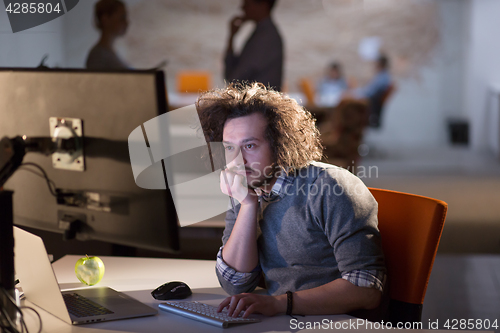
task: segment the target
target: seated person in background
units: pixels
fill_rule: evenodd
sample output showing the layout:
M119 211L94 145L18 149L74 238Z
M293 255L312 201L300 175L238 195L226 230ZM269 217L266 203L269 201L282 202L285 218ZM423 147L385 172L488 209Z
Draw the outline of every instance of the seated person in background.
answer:
M384 96L392 83L392 79L389 70L389 59L384 55L380 55L375 64L375 75L371 81L366 86L358 88L353 91L353 97L368 100L370 113L369 125L373 127L380 127L380 116L382 109Z
M99 41L91 50L88 55L86 62L86 69L108 69L112 70L129 69L128 65L119 58L113 49L113 44L117 38L124 35L128 27L127 12L125 5L121 0L101 0L96 3L94 8L95 12L95 23L101 34Z
M343 93L348 87L346 82L343 76L341 65L336 62L332 62L328 68L327 75L319 82L317 94L315 104L319 106L328 107L336 106L340 100Z
M266 89L263 84L254 83L248 86L230 85L224 89L209 91L200 96L196 104L207 142L223 142L228 166L221 174L221 191L240 202L227 212L222 246L217 254L216 273L223 289L232 296L225 299L219 306L219 311L227 307L230 315L236 316L241 313L246 317L255 312L270 316L278 314L338 314L360 309L376 309L381 300L386 272L377 221L377 203L362 181L347 170L332 165L316 162L323 155L319 135L312 115L294 100L274 91ZM252 294L263 273L268 295Z
M389 72L389 59L384 55L380 55L375 64L374 71L375 69L375 74L371 81L367 85L363 87L358 88L353 91L355 97L369 99L382 94L387 90L390 85L392 81L391 76Z

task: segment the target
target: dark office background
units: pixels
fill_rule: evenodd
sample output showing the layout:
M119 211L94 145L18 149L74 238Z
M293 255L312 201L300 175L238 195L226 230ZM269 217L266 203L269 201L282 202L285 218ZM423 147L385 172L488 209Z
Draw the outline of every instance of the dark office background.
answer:
M300 93L299 80L305 77L315 81L322 75L327 64L335 59L345 62L346 74L361 82L370 76L370 65L357 55L358 44L363 37L377 36L382 39L382 46L393 59L393 73L397 83L397 91L386 104L382 128L365 132L365 141L371 148L371 153L360 161L359 167L376 167L377 172L362 178L367 185L435 197L450 204L437 259L474 254L487 255L500 255L500 120L500 43L496 36L500 28L500 0L438 0L416 1L408 0L352 1L348 7L343 0L282 0L277 5L274 16L285 41L285 80L288 93ZM226 39L229 18L238 12L238 0L191 0L185 1L163 0L129 0L130 29L126 37L118 43L117 50L130 63L139 68L150 67L166 59L167 86L170 93L176 93L176 73L186 69L207 70L212 72L212 86L222 86L222 56ZM10 46L0 48L0 67L36 67L46 53L50 67L73 67L82 68L88 51L99 36L92 26L93 1L81 1L76 8L61 18L22 33L12 34L4 11L0 13L0 44ZM183 228L180 232L184 258L214 259L222 232L220 228ZM38 232L44 239L49 252L57 258L67 253L112 254L111 245L99 242L62 242L60 235ZM495 290L485 289L484 293L493 293L497 299L470 311L471 317L498 315L500 307L498 283ZM440 307L436 294L428 293L423 317L434 318L432 312ZM449 266L442 261L435 261L450 271L472 272L473 265ZM431 290L435 290L449 275L439 280L431 278ZM137 254L147 256L165 256L160 253L139 250ZM461 279L456 286L472 288L471 283ZM246 27L244 33L250 32L252 27Z

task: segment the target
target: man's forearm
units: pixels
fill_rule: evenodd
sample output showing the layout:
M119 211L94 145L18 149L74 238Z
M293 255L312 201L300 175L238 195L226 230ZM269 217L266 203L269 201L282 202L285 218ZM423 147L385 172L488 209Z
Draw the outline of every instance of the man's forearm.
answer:
M380 303L382 294L378 289L363 287L359 287L346 280L340 278L326 284L312 289L298 291L293 294L293 314L314 315L343 314L360 309L375 309ZM282 313L286 312L286 295L280 295L275 297L278 302L279 312Z
M242 205L230 236L223 249L222 256L225 263L240 272L250 272L258 265L257 234L257 205Z
M378 289L363 287L359 287L343 279L338 279L324 285L314 288L293 293L292 314L315 315L322 315L343 314L360 309L375 309L380 303L381 297L381 293ZM226 298L219 306L218 311L222 311L223 308L227 307L230 314L236 316L241 312L245 312L244 317L246 317L252 313L261 313L268 316L273 316L277 314L285 314L287 310L287 295L272 296L249 293L243 293Z

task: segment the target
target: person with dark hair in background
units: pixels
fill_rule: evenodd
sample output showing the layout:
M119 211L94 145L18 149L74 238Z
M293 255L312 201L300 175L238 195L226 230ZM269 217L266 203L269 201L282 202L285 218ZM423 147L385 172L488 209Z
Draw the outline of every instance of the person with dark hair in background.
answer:
M128 65L118 57L113 48L113 44L117 38L123 36L126 32L128 26L127 11L125 4L119 0L99 0L95 5L94 10L96 27L100 30L101 34L99 41L89 52L86 62L86 69L108 69L112 70L129 69Z
M363 182L347 170L332 165L316 162L322 157L322 148L314 117L293 99L264 87L260 82L249 85L230 84L227 88L207 92L201 95L196 103L202 129L208 142L223 142L227 166L221 173L220 180L221 191L239 202L226 212L226 225L223 235L223 244L217 255L216 273L223 289L232 296L225 299L219 306L218 311L228 308L229 314L235 317L242 313L244 318L255 312L270 316L278 314L297 314L312 315L345 313L357 310L379 310L386 272L377 223L377 203ZM261 275L264 277L268 295L250 293L258 286Z
M271 18L271 11L275 4L275 0L244 0L241 7L245 15L234 17L230 23L230 33L225 58L225 68L224 77L229 82L234 80L254 82L260 82L267 86L279 91L282 89L283 55L283 45L281 36ZM254 21L256 25L255 29L238 56L234 54L233 45L233 39L243 23L248 20Z
M332 62L328 68L327 75L320 81L318 85L316 101L315 105L326 107L331 107L337 105L341 99L342 95L348 87L345 79L343 75L342 66L337 62Z
M355 89L353 93L356 98L368 100L369 110L369 125L372 127L380 127L380 117L384 101L384 97L393 82L389 70L390 66L389 59L386 55L381 54L375 63L375 74L371 81L366 86Z

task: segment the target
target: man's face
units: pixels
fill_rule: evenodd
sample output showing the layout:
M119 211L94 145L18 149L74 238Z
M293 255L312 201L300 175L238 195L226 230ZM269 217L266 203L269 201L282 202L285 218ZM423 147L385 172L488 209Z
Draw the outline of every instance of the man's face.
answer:
M226 158L228 162L228 168L232 171L246 176L248 185L255 188L264 186L272 181L273 171L273 154L269 143L265 137L265 133L267 126L267 122L263 115L259 113L255 113L247 116L227 120L224 126L223 135L223 142L226 153ZM241 150L243 160L235 158Z
M128 26L128 22L127 11L124 6L119 6L114 12L109 15L104 15L101 20L102 20L102 24L105 29L109 32L115 36L122 36L126 33Z
M340 78L340 74L338 70L334 68L330 68L329 71L329 77L334 80L336 80Z
M264 2L259 2L255 0L243 0L241 8L245 14L245 18L249 20L254 20L254 21L261 15L262 11L266 9L264 6L266 6Z

